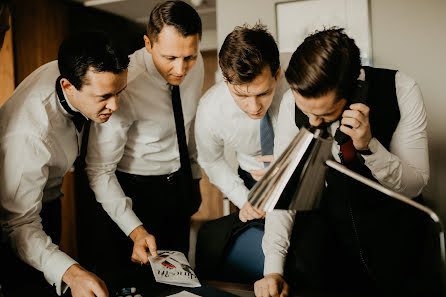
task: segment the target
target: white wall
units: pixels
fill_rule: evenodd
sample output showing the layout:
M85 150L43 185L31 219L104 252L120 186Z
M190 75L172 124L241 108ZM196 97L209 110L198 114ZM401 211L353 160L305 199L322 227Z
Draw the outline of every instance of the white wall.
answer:
M431 172L431 180L424 192L431 206L439 212L444 222L446 222L446 98L446 26L446 0L370 0L370 8L372 31L372 47L374 66L401 70L413 77L419 84L423 93L428 115L428 125ZM225 37L235 26L247 23L252 25L259 21L268 26L272 34L276 37L275 4L286 0L217 0L216 4L217 12L217 39L219 48Z
M446 79L446 0L394 0L390 1L384 0L371 0L373 54L375 66L398 69L412 76L418 83L422 90L428 115L428 127L431 173L431 180L424 193L433 208L439 211L444 222L446 222L446 99L445 91Z

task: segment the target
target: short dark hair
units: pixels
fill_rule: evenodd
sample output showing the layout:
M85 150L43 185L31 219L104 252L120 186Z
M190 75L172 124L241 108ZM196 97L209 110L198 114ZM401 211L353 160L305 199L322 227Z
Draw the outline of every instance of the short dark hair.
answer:
M343 28L332 27L321 31L317 31L306 38L293 54L288 67L285 73L286 78L291 88L295 90L304 97L309 98L317 98L322 96L335 89L337 100L350 98L360 72L361 65L360 56L360 52L353 39L346 35Z
M276 75L280 65L279 53L277 45L274 39L267 29L265 25L257 24L251 28L246 24L243 26L237 26L232 32L228 34L224 41L219 53L219 64L224 77L226 81L232 84L242 84L251 82L259 75L260 75L265 67L269 65L272 76Z
M202 24L201 19L196 10L186 3L182 1L167 1L157 5L152 11L147 25L147 34L152 44L158 40L158 35L165 25L173 26L183 37L198 34L200 41L202 36Z
M106 34L102 32L84 32L72 36L64 40L59 48L58 57L58 65L61 76L67 79L79 90L87 83L85 76L90 67L97 72L111 72L115 74L120 73L128 68L129 60L128 56L118 48Z
M267 30L265 25L258 24L251 28L247 24L236 27L233 31L227 35L222 45L218 56L220 68L226 81L232 84L244 84L253 81L257 76L261 74L263 69L268 65L272 76L276 75L280 65L279 54L279 50L273 37Z

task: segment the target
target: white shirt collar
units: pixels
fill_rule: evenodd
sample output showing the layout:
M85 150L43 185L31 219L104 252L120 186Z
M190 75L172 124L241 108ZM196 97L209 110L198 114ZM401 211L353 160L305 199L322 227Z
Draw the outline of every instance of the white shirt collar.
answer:
M88 117L86 116L80 111L73 106L70 102L64 90L62 89L63 94L66 101L70 109L74 111L75 112L79 112L81 114L88 120ZM62 106L62 108L64 112L64 113L68 114L68 113ZM60 105L60 102L59 103Z

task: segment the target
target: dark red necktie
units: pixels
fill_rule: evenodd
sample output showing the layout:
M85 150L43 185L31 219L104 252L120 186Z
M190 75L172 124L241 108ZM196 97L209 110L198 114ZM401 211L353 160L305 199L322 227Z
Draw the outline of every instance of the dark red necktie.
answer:
M340 144L341 158L341 162L346 164L350 162L354 159L355 155L355 149L351 138L349 138L349 140L345 143L341 145Z

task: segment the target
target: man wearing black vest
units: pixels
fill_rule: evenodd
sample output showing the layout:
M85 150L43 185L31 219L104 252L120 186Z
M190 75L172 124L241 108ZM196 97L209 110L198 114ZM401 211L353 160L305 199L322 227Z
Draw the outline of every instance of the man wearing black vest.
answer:
M86 169L91 187L95 194L96 199L114 222L111 226L110 246L105 250L101 248L101 257L109 255L98 262L102 265L114 258L114 264L126 266L131 262L148 263L148 254L156 255L157 249L179 250L187 255L189 247L190 218L200 205L199 181L201 177L201 170L196 160L196 151L193 131L195 115L203 84L203 61L198 49L202 31L201 20L197 12L189 5L182 1L167 1L157 5L152 11L147 26L147 33L144 37L145 47L138 50L130 56L128 87L124 93L120 111L106 126L92 125L86 161Z
M72 296L109 296L105 283L95 275L82 267L71 257L58 248L61 237L61 200L63 196L61 189L64 176L72 166L79 153L83 134L88 132L88 119L100 124L106 122L118 107L119 96L127 84L127 68L129 61L128 57L117 49L108 37L101 33L90 33L86 32L66 39L59 48L58 60L50 62L40 67L28 76L17 88L0 110L0 223L3 230L2 239L6 239L10 247L10 254L2 254L5 296L54 296L61 295L70 287Z
M311 125L325 128L333 137L338 129L350 137L340 143L334 142L332 152L335 159L351 169L401 194L420 200L420 194L429 177L426 125L426 115L420 89L410 77L397 71L367 67L361 67L359 50L352 39L345 34L342 29L331 28L314 34L306 38L293 54L285 76L292 90L282 99L275 142L275 156L280 155L301 127ZM267 215L263 243L265 258L265 278L255 283L256 296L288 296L288 286L339 289L361 289L366 292L377 291L379 296L415 293L418 284L421 248L417 239L423 227L419 215L411 209L333 170L329 170L326 177L326 190L319 209L308 213L298 213L282 210L274 211ZM355 90L368 84L368 92L361 98L355 95Z

